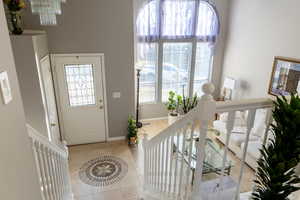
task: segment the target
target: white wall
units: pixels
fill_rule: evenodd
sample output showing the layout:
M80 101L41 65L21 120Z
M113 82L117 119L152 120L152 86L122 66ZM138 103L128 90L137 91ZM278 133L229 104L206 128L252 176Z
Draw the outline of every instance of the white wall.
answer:
M2 99L0 99L0 132L1 136L0 145L0 200L42 200L41 196L33 156L25 126L25 120L24 111L22 105L13 56L3 8L3 1L0 1L0 68L0 72L7 70L12 90L13 100L10 104L6 105L2 104Z
M231 0L230 23L228 34L227 46L225 52L224 67L223 76L229 76L241 81L242 87L237 94L238 98L244 98L267 97L269 82L271 75L274 56L282 56L296 58L300 59L300 28L299 24L300 14L299 10L300 6L300 0L239 0Z

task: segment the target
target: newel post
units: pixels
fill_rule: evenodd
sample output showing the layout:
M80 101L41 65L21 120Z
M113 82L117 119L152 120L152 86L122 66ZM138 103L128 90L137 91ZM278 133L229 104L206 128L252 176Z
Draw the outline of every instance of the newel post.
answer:
M215 88L213 84L211 83L207 83L202 86L202 90L204 94L201 98L198 104L199 113L200 129L199 127L200 135L199 142L197 142L197 160L195 172L195 176L192 194L192 200L197 200L201 199L201 192L200 190L202 179L203 164L205 155L205 140L207 136L207 133L209 125L213 122L216 111L216 103L213 98L212 93L213 93Z

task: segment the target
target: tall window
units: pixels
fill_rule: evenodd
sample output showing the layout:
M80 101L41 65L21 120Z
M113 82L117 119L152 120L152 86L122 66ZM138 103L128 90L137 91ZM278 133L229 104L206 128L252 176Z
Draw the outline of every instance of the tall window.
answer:
M216 9L213 5L206 1L202 0L149 0L139 11L136 23L137 45L137 49L136 66L142 68L140 81L140 94L141 102L147 103L162 102L166 101L168 96L168 92L172 90L180 94L184 92L186 96L196 93L201 96L201 86L210 79L213 54L213 49L219 30L219 21Z

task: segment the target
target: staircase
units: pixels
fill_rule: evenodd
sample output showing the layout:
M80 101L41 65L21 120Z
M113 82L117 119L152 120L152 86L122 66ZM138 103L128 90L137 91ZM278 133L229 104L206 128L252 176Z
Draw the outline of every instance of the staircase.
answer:
M27 124L27 128L33 151L35 159L39 180L41 191L42 196L43 200L73 200L69 175L68 160L68 150L66 145L60 144L54 144L49 142L48 138L43 136L30 126Z
M203 95L200 100L197 107L154 137L150 139L146 135L143 140L144 158L144 189L151 194L157 194L156 199L204 200L209 199L236 200L240 199L240 189L245 167L245 163L250 133L253 127L255 118L255 114L258 109L267 109L267 116L265 122L265 131L263 145L267 140L267 134L270 127L273 104L270 99L257 99L237 101L221 102L214 102L212 95L214 91L214 86L209 83L203 85ZM226 143L224 146L224 153L222 157L221 166L218 172L219 174L218 179L209 182L202 180L202 174L205 170L206 165L203 160L209 156L205 149L208 137L207 136L211 129L212 123L216 115L222 113L228 113L228 118L226 126ZM244 147L241 157L241 166L238 180L233 182L226 174L226 164L228 160L228 147L232 131L234 127L236 111L248 111L246 127L246 139ZM241 199L247 199L247 194L243 194ZM197 134L199 139L193 139Z
M203 200L214 199L231 200L248 199L249 194L240 194L241 181L244 173L247 150L249 141L250 133L253 127L257 109L267 109L267 117L265 121L265 132L263 142L264 145L267 140L269 127L272 121L271 116L273 105L272 101L268 99L258 99L224 102L215 102L212 96L214 90L214 86L208 83L203 86L203 95L199 101L198 106L187 114L151 139L145 136L142 143L144 156L144 192L143 196L145 200L151 199L176 200ZM43 200L72 200L73 196L71 191L71 187L68 166L68 150L65 145L53 144L31 127L27 126L36 163L40 186ZM209 143L209 136L212 130L212 123L216 116L222 113L228 113L228 117L226 125L226 141L224 145L224 152L220 158L220 167L216 171L219 177L211 181L203 180L202 175L210 167L207 162L210 158L210 152L206 147ZM231 135L235 122L235 116L237 111L248 111L246 127L246 139L244 147L242 151L240 172L237 180L233 181L227 174L228 166L228 147Z

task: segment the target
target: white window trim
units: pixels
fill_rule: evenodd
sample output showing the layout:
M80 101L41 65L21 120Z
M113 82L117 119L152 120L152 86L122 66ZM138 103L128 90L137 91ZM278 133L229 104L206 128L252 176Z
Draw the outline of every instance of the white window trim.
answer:
M197 43L201 43L201 41L200 41L195 38L191 39L159 39L155 42L151 43L156 43L158 47L157 50L157 58L156 71L155 96L155 100L153 101L145 102L141 102L141 105L147 105L152 104L165 103L162 99L162 86L163 58L164 57L163 46L166 43L191 43L192 45L192 52L191 63L188 70L189 77L188 78L188 97L192 97L194 93L194 79L196 63ZM210 64L208 77L208 81L212 81L212 73L214 65L213 64L215 43L212 49L212 54L210 58Z

